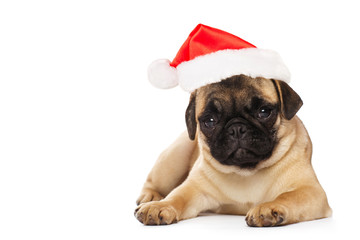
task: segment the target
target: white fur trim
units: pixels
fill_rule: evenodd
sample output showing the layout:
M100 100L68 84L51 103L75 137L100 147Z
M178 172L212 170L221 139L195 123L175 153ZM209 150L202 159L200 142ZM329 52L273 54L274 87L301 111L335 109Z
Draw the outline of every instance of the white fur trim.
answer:
M186 91L191 92L198 88L208 84L215 83L232 76L243 74L252 77L261 77L280 80L287 82L290 82L290 72L284 64L279 54L271 50L252 48L245 48L247 49L233 50L223 50L201 56L189 61L181 63L177 67L177 73L179 81L179 85Z
M148 78L149 80L155 87L165 89L172 88L178 85L178 77L176 68L170 66L170 61L167 59L160 59L151 63L148 69Z

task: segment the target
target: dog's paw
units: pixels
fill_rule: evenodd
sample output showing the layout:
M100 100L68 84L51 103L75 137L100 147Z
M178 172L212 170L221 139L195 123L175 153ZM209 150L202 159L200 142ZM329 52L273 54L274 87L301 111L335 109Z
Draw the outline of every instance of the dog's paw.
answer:
M164 201L162 202L152 202L144 203L137 207L134 214L137 219L142 223L146 225L165 225L175 223L178 221L178 215L174 207L170 204Z
M277 226L281 225L286 224L287 211L286 207L283 206L279 204L273 203L269 202L271 203L266 203L258 205L251 209L249 211L247 214L245 219L248 226L255 227L266 227Z
M136 202L137 205L139 205L143 203L154 201L159 201L164 198L163 197L163 196L156 191L152 189L148 188L144 188L146 189L143 189L139 197Z

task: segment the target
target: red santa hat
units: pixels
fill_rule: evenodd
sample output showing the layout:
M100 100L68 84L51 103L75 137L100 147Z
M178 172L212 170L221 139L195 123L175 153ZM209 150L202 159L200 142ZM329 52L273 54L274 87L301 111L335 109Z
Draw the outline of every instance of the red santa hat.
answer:
M164 89L172 88L179 85L186 91L191 92L205 85L218 82L231 76L243 74L253 77L261 77L280 80L290 82L290 72L284 64L279 54L271 50L255 48L255 46L240 38L224 31L200 24L191 32L171 63L168 59L160 59L155 61L149 66L148 73L149 81L156 87Z

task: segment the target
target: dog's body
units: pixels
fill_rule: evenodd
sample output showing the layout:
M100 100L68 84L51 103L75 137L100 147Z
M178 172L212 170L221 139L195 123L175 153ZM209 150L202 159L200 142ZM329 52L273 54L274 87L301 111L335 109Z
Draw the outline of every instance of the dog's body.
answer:
M298 95L286 84L279 81L261 78L255 79L243 75L237 76L203 87L192 93L186 115L188 134L184 133L167 149L162 153L148 177L138 201L139 206L134 213L140 222L150 225L168 224L197 216L200 212L209 211L217 213L246 215L246 221L249 226L275 226L316 219L330 216L331 212L325 193L318 181L311 165L312 145L307 132L301 121L295 115L303 103Z

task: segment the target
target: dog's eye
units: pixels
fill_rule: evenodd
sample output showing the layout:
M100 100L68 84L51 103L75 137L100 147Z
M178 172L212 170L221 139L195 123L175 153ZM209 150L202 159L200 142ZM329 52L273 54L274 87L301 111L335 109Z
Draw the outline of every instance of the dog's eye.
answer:
M216 122L215 118L210 117L209 119L208 117L208 119L204 121L204 125L208 128L214 128L216 124Z
M272 111L272 109L268 107L264 107L266 106L262 107L261 107L258 112L257 116L259 119L263 119L267 118L271 115Z

